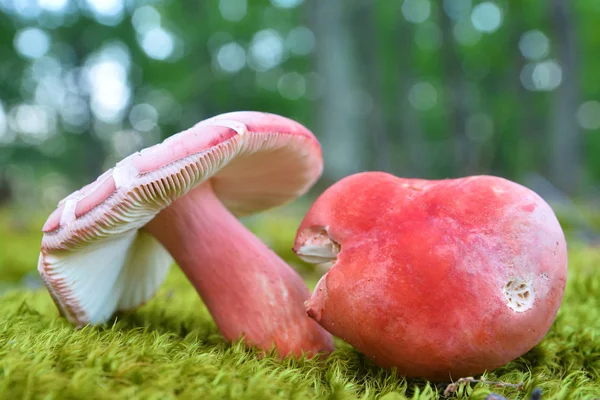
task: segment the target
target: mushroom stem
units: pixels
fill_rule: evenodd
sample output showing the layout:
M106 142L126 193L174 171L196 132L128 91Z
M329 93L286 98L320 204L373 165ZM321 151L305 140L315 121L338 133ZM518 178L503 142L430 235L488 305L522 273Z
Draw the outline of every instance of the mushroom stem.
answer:
M199 293L224 337L230 341L244 337L247 343L265 350L276 349L280 355L309 353L332 352L333 344L331 336L305 313L303 304L309 298L310 293L301 277L229 212L213 192L210 182L206 182L178 199L146 225L146 229L161 242L171 254Z

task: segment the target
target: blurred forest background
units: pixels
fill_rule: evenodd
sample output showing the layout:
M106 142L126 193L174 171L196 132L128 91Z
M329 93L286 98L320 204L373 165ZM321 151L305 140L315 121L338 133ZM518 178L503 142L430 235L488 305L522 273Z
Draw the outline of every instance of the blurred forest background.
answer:
M58 200L96 177L120 159L217 113L246 109L278 113L300 121L315 132L323 145L327 168L319 189L344 176L362 170L385 170L398 175L435 179L482 173L500 175L529 185L546 197L598 199L600 176L600 43L600 0L481 1L469 0L269 0L0 0L0 203L51 211Z

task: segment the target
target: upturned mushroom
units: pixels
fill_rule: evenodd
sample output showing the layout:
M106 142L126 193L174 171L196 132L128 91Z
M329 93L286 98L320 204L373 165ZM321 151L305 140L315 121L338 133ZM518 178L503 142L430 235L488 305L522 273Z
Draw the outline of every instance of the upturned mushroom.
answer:
M331 263L332 267L321 279L306 306L307 313L330 332L348 342L382 367L396 367L405 376L447 380L477 374L497 368L529 351L544 337L554 320L561 303L567 276L567 249L563 232L550 206L534 192L518 184L498 177L481 176L435 181L398 178L387 173L369 172L350 176L334 184L316 200L301 223L295 241L294 250L299 257L311 263Z
M277 115L255 112L233 112L208 119L151 147L127 157L92 183L62 200L45 224L38 266L39 273L61 313L70 321L79 326L105 323L116 311L134 309L150 299L161 284L174 258L200 295L226 340L245 338L246 343L267 350L275 348L281 356L331 352L333 347L331 335L306 315L303 306L310 293L300 276L246 228L236 217L253 213L290 201L306 192L320 176L322 169L321 147L313 134L299 123Z

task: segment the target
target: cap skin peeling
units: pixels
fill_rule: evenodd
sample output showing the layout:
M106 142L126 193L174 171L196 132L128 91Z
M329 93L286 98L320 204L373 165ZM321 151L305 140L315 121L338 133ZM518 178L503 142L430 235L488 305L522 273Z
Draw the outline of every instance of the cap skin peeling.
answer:
M324 353L333 351L332 336L306 315L303 304L311 295L301 277L237 220L237 216L254 213L288 202L305 193L321 175L323 164L320 146L314 135L299 123L277 115L257 112L234 112L213 117L156 145L127 157L90 184L62 200L44 225L38 271L60 311L69 321L79 326L105 323L116 311L135 309L151 298L161 284L174 258L200 295L226 340L243 339L249 344L265 350L275 349L281 356Z
M295 250L296 255L306 262L316 264L327 263L332 262L336 259L339 252L339 244L335 243L329 236L327 227L314 227L303 232L303 236L301 240L302 244L299 248Z
M307 313L333 334L343 339L384 367L396 367L403 375L446 381L495 369L520 356L535 346L550 329L561 303L567 277L567 252L564 234L550 206L534 192L513 182L498 177L481 176L435 181L405 179L378 172L366 172L350 176L334 184L315 201L299 227L293 250L306 261L321 262L320 254L330 254L331 243L335 243L338 252L332 267L321 279L306 306ZM322 249L315 248L320 242Z

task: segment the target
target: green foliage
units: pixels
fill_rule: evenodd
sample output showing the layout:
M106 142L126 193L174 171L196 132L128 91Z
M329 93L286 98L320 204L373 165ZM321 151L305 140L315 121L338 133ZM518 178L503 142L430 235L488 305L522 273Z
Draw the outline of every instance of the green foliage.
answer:
M570 1L566 10L546 1L515 2L496 0L502 19L498 29L488 33L477 32L468 18L480 2L336 1L334 7L323 2L286 1L112 1L115 13L97 13L85 4L108 4L99 0L72 2L51 11L50 3L30 2L26 8L9 1L0 2L0 127L0 200L50 204L91 180L125 156L184 129L209 116L235 110L258 110L282 114L306 124L323 144L326 183L361 169L384 169L399 175L439 178L491 172L518 181L532 171L546 175L562 190L570 193L549 170L550 165L574 166L574 175L583 174L583 184L596 184L600 178L600 129L592 114L585 130L577 121L578 106L590 101L594 111L600 91L599 58L594 56L599 44L597 22L600 10L596 2L585 0ZM123 68L123 84L127 91L110 90L104 101L121 105L117 116L109 117L98 111L91 84L107 85L89 70L100 53ZM561 65L562 84L551 90L527 90L521 80L532 78L533 64L555 60ZM143 45L147 29L159 26L173 38L172 54L165 59L154 59ZM19 52L17 37L26 28L39 29L50 43L46 53L30 58ZM522 34L538 29L550 42L548 53L537 59L527 59L518 49ZM432 106L421 110L408 100L415 83L430 83ZM560 121L562 135L583 151L569 160L551 130ZM575 88L578 93L570 103L565 117L555 117L564 89ZM133 111L142 104L157 114L147 120L154 128L140 128ZM21 106L41 106L48 118L32 117L19 111ZM447 7L466 7L461 18L449 17ZM424 20L409 22L410 9L425 13ZM330 12L337 16L320 23L316 17ZM114 71L103 77L114 83L120 79ZM545 81L550 73L543 68L536 80ZM238 9L239 18L228 17L227 9ZM266 33L271 39L256 47L257 40ZM238 52L219 52L231 44ZM41 128L26 124L37 119Z
M406 380L392 371L379 368L349 345L338 340L336 351L328 359L294 360L263 356L239 343L228 344L223 341L212 320L193 288L178 269L174 268L155 298L137 311L119 316L105 326L76 329L59 316L45 289L11 288L0 297L0 398L89 399L163 399L182 398L295 399L433 399L442 395L446 385L419 380ZM460 385L453 398L483 399L492 391L513 399L526 399L534 388L543 388L544 399L588 399L600 396L600 287L600 250L590 247L570 246L570 274L563 304L553 327L544 340L526 355L482 377L487 381L524 382L524 389L498 388L483 383ZM6 214L0 217L0 266L5 290L7 283L22 286L26 276L34 276L40 237L38 219L17 219ZM247 220L248 226L286 259L294 234L299 220L285 213ZM308 267L292 264L302 271L312 272ZM314 286L315 278L312 273L309 282Z
M22 218L16 214L11 215L8 210L4 210L0 209L0 294L2 291L3 287L11 286L18 282L35 270L37 263L38 252L42 236L41 227L43 224L43 219L37 218Z

